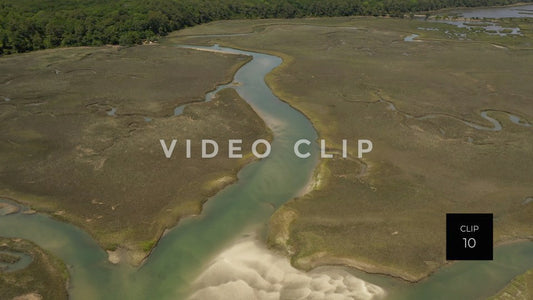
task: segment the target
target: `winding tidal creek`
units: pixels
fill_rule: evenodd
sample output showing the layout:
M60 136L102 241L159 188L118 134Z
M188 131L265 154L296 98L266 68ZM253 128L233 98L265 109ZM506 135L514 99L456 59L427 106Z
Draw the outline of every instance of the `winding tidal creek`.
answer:
M263 228L277 207L301 193L306 187L318 162L317 134L311 123L304 115L276 97L265 83L265 75L281 64L282 60L276 56L221 47L186 46L192 49L247 55L254 58L239 69L233 79L240 84L226 84L222 88L233 88L248 102L273 132L272 151L268 157L248 165L239 172L237 182L221 191L207 202L201 215L183 220L163 237L143 265L137 268L124 264L113 265L108 260L107 253L86 233L72 225L55 220L46 215L16 213L0 217L0 236L25 238L52 252L67 264L71 276L69 292L72 299L184 299L190 294L189 287L213 257L250 228ZM447 298L470 299L488 296L501 288L515 276L533 267L533 242L522 242L495 248L495 261L460 262L444 267L424 281L416 284L410 284L381 275L372 275L350 270L356 276L379 286L385 290L389 298L403 298L436 299L445 294ZM311 156L307 159L300 159L293 154L293 143L300 138L313 141L309 147Z

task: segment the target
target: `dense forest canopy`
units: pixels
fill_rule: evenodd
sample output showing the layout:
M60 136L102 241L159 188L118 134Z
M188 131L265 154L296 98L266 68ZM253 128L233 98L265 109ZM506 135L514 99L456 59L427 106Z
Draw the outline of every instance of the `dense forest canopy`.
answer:
M505 5L520 2L515 0L274 0L270 1L266 0L0 0L0 55L63 46L73 46L115 44L129 45L155 39L171 31L215 20L251 18L290 18L312 16L382 15L401 16L407 13L433 10L450 7Z

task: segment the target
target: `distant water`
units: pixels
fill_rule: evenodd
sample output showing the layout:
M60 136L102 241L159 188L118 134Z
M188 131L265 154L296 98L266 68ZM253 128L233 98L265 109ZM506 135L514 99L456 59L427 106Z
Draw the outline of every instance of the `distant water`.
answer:
M530 5L513 6L493 8L473 8L469 9L453 10L446 13L449 15L456 15L461 16L465 18L481 18L479 19L488 18L529 18L533 17L533 4L528 4Z
M116 114L117 109L114 107L112 108L110 108L112 109L106 112L108 116L115 116Z
M412 34L407 36L404 38L404 41L409 42L414 42L414 39L418 37L420 35L416 34Z

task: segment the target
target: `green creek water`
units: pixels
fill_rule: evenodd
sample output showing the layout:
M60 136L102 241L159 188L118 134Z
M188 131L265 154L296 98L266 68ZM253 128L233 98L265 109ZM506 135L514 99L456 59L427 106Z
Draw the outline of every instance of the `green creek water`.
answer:
M190 292L186 289L212 257L251 227L264 227L275 208L300 193L308 182L318 161L318 148L315 142L311 145L311 158L301 160L295 156L292 148L295 141L304 138L314 142L318 136L309 120L300 113L274 96L264 81L264 76L281 63L281 59L274 56L225 48L196 47L252 56L253 60L241 67L235 75L235 80L240 85L226 85L234 89L249 103L272 130L274 135L271 155L267 158L248 165L239 174L239 181L223 190L207 202L201 216L186 219L166 234L143 265L138 269L125 264L113 265L108 262L106 252L99 247L89 235L72 225L57 221L48 216L40 214L27 215L19 213L0 217L0 236L26 238L52 252L68 265L71 277L69 293L72 299L182 299ZM384 276L353 272L364 279L381 286L389 292L390 298L407 298L434 299L444 294L462 299L477 298L487 296L501 288L513 277L533 267L533 241L498 247L495 251L495 262L459 262L443 268L426 280L417 284L410 284ZM158 143L158 137L154 137L154 143Z
M248 165L238 174L239 181L220 192L205 205L201 217L187 218L163 237L143 266L138 269L122 264L115 266L107 262L107 254L85 233L71 225L56 221L47 216L38 214L33 215L17 214L0 217L0 236L27 238L58 256L69 266L72 278L70 292L73 299L88 299L92 298L107 299L150 299L183 298L187 287L208 260L220 249L242 233L244 229L266 223L276 207L297 195L306 186L317 163L317 147L314 142L310 147L312 155L307 159L300 159L295 156L292 148L295 141L302 138L315 142L317 134L309 121L303 115L275 97L264 81L264 76L281 63L281 58L263 54L224 49L228 53L253 55L253 60L239 69L234 78L240 85L231 85L253 107L273 132L272 152L268 158ZM158 137L154 137L154 143L158 143Z

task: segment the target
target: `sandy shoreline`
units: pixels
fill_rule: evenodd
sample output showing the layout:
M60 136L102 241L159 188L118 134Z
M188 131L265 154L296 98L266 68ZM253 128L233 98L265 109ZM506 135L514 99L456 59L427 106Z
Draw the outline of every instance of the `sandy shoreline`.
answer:
M307 272L301 271L291 266L288 258L280 254L275 253L266 248L255 236L251 235L235 242L228 248L220 252L193 283L193 292L189 299L191 300L200 299L318 299L381 299L387 294L383 289L358 278L339 267L329 267Z
M0 216L12 214L17 213L20 211L19 207L16 206L8 203L6 202L0 202Z

